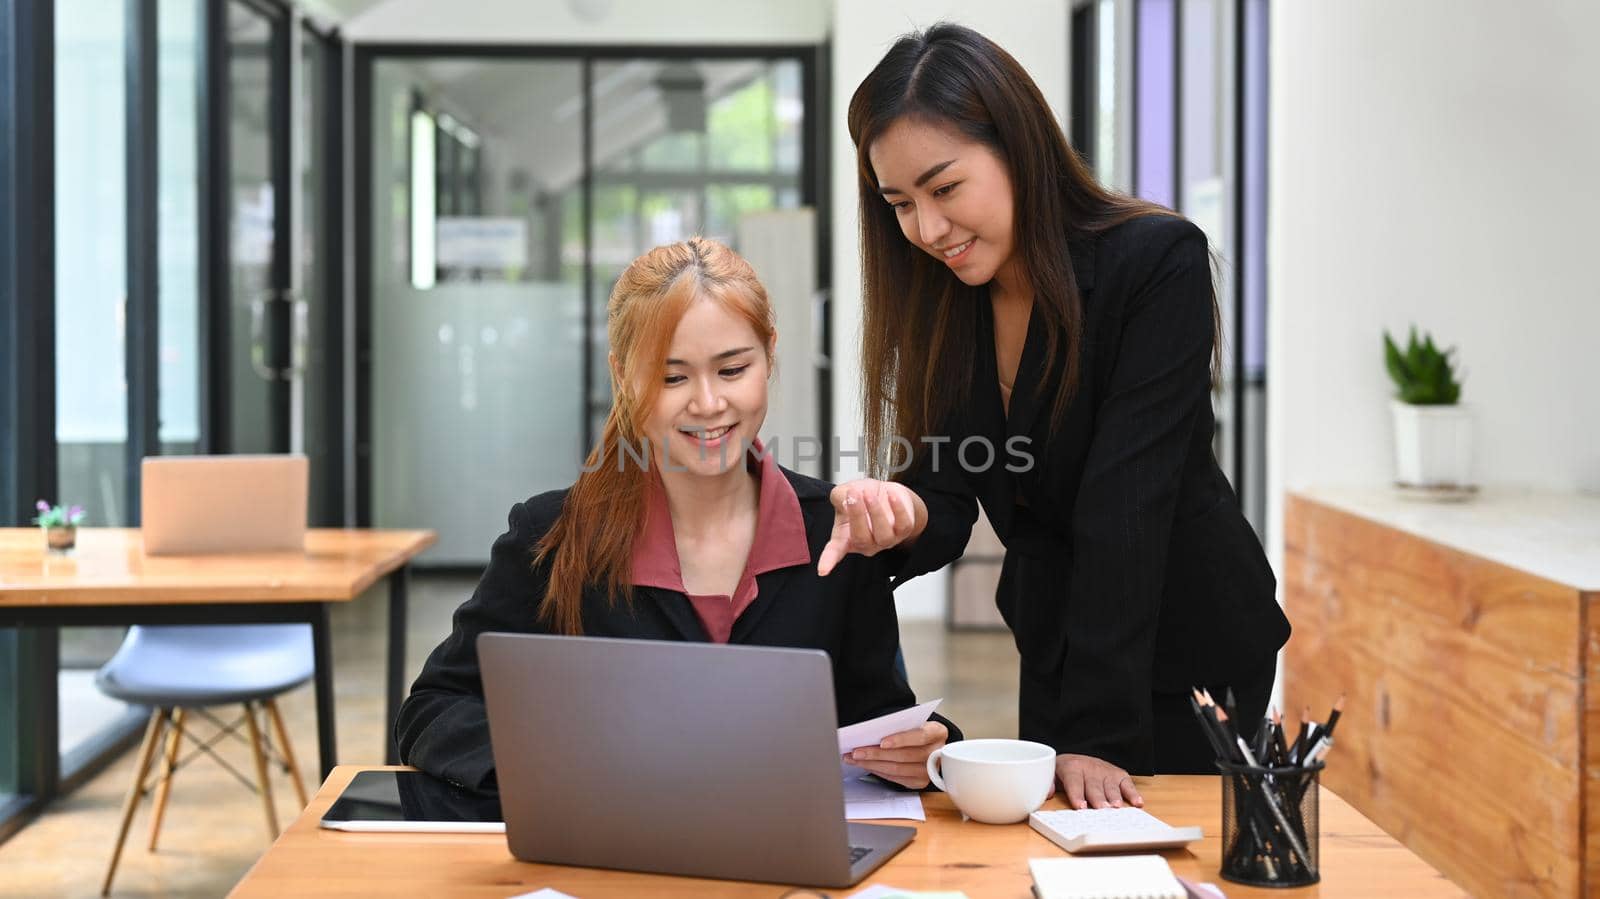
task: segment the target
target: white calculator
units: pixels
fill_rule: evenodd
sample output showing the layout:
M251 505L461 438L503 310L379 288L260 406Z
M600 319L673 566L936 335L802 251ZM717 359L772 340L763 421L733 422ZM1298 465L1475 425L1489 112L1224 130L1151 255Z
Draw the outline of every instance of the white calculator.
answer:
M1202 830L1199 826L1173 827L1141 809L1130 807L1074 810L1041 810L1033 812L1029 818L1030 826L1068 852L1080 853L1178 848L1202 838Z

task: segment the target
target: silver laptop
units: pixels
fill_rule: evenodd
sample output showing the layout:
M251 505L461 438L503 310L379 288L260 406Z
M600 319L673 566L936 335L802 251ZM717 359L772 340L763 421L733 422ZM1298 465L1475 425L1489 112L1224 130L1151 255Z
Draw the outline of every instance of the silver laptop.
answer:
M309 469L307 457L300 455L149 456L141 461L141 531L146 555L190 555L249 552L303 552L306 531Z
M477 643L501 803L511 853L525 861L838 888L855 884L910 842L914 828L846 822L830 661L823 651L671 642L484 633Z

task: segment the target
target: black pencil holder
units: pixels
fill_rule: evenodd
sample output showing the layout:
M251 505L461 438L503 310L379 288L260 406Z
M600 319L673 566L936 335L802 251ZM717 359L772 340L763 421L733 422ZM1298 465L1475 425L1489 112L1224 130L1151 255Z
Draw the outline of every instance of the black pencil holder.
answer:
M1309 767L1253 767L1220 761L1222 795L1222 860L1220 874L1224 879L1246 885L1265 887L1299 887L1319 882L1319 775L1324 766L1320 761Z

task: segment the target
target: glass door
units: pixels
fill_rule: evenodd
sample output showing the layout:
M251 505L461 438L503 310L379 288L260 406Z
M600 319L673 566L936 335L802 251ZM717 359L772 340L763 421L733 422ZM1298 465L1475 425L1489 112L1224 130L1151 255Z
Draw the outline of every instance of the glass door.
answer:
M54 41L56 209L56 445L58 449L58 494L45 500L83 506L85 526L126 526L131 519L127 481L128 396L125 365L127 290L126 94L128 25L121 0L57 0ZM60 629L58 688L60 771L70 774L98 752L128 710L123 703L108 698L92 686L96 669L114 653L124 634L123 627L67 628Z
M572 483L578 472L582 439L583 219L582 67L578 61L424 57L378 61L372 75L370 167L371 273L372 524L381 527L430 526L440 538L422 559L434 565L478 565L503 524L496 519L515 500Z
M610 406L605 303L623 269L637 256L655 246L703 234L739 249L741 223L751 214L801 205L802 73L798 60L735 58L642 58L607 60L594 64L592 176L592 244L590 388L586 445L597 435ZM785 336L796 360L808 358L803 337L810 331L809 317L802 312L803 325ZM787 303L809 309L810 296L787 294ZM768 283L768 289L784 295L783 285Z
M227 402L214 445L227 453L282 453L290 450L291 367L289 357L291 310L288 226L288 19L282 8L241 0L229 0L224 11L227 106L220 127L226 130L226 175L220 186L226 191Z
M357 72L357 117L366 123L358 231L364 244L355 328L357 425L369 438L370 464L356 463L357 517L384 528L426 525L439 533L423 564L478 567L500 527L495 512L519 498L571 484L610 405L605 310L615 279L637 255L656 245L702 233L735 246L749 226L801 205L806 194L804 62L800 59L673 50L651 56L531 51L522 59L441 50L380 52ZM806 284L769 280L768 291L797 324L779 320L797 373L813 360L813 265L798 265ZM801 215L797 241L814 242L814 220Z

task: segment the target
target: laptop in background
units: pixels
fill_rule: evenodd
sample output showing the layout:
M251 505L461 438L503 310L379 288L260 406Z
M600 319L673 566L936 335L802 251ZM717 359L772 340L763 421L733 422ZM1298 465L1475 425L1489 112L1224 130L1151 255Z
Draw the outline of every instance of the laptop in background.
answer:
M302 455L217 455L148 457L141 461L141 530L146 555L194 555L249 552L303 552L307 520L309 473L308 458Z
M831 666L825 651L762 647L497 633L484 633L477 642L501 806L511 853L525 861L730 879L836 887L853 885L910 843L914 828L846 822Z

